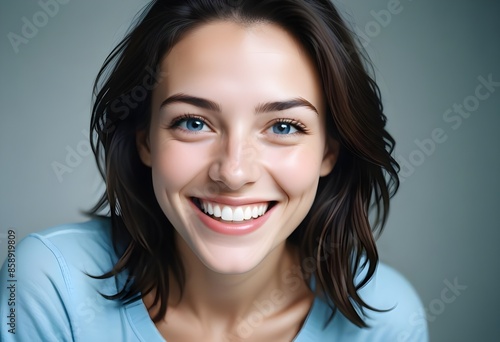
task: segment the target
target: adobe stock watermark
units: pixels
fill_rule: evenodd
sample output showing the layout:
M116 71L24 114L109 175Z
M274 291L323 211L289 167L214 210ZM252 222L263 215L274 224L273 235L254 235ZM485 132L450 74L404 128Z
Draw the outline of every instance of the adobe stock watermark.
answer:
M486 76L477 76L478 82L474 89L473 93L465 98L449 107L442 115L442 119L453 132L461 127L464 121L471 117L480 107L482 102L488 100L492 95L500 86L500 82L493 80L493 73ZM432 130L429 137L422 139L415 139L414 142L417 147L406 156L398 155L396 159L400 165L401 169L399 174L401 182L413 175L418 167L424 164L427 159L437 151L439 145L447 141L449 137L446 131L447 127L438 127Z
M412 314L408 317L408 323L412 328L419 327L424 330L428 323L434 322L445 312L447 307L452 304L467 290L468 286L460 283L457 277L456 277L451 281L447 279L443 280L444 286L440 292L439 296L433 299L421 310ZM398 336L398 342L404 342L412 340L412 332L415 333L414 329L408 329L413 331L402 331Z
M38 3L40 10L36 12L30 17L23 16L21 19L22 24L18 33L12 32L7 33L7 37L12 47L13 51L17 54L20 50L20 46L28 44L32 39L36 37L40 30L48 24L51 18L55 17L60 12L60 6L68 4L71 0L39 0Z
M96 291L92 294L90 294L84 298L77 304L75 304L76 314L78 318L75 322L73 329L73 337L78 339L82 334L96 319L100 319L102 315L106 312L106 308L110 306L115 306L116 304L113 300L109 300L100 295L103 294L111 295L118 292L115 281L115 277L111 278L97 280L100 285L96 287ZM58 340L64 340L63 338Z
M110 109L119 117L112 120L108 117L103 128L103 132L110 133L115 130L117 122L125 120L130 114L132 110L136 108L144 101L148 98L148 94L150 94L161 81L163 79L169 74L161 70L159 66L154 71L151 67L147 66L141 83L135 86L128 92L123 94L111 102Z
M113 120L107 120L101 130L105 133L111 133L115 130L118 123L128 118L132 110L138 107L141 103L147 99L149 94L167 73L161 71L158 67L156 71L146 66L142 82L134 87L127 93L121 95L112 101L110 105L111 110L116 113L118 117ZM70 174L83 163L84 159L91 155L92 151L89 139L91 133L86 129L82 129L81 133L84 137L73 146L66 145L65 150L66 151L64 161L51 161L51 167L59 182L62 183L66 174Z
M63 162L55 161L51 162L51 167L59 182L62 183L64 179L63 175L72 173L75 169L83 163L84 159L92 154L92 151L89 140L89 134L88 130L83 129L80 133L86 138L82 138L75 146L66 145L65 149L66 153L65 158Z
M400 0L389 0L385 8L377 11L371 9L370 14L373 19L364 25L363 30L356 26L355 31L358 37L362 39L361 45L365 48L369 45L374 38L380 35L383 29L388 27L391 23L394 17L402 13L404 6L402 5ZM414 0L406 0L411 2Z

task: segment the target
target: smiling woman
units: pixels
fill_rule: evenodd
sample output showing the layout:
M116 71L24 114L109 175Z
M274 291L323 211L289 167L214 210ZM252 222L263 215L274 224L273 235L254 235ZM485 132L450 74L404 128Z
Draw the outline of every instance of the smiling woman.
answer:
M18 337L24 340L54 339L60 340L193 341L427 341L426 321L411 319L423 309L412 287L398 273L379 262L373 234L385 224L390 197L398 188L397 164L391 156L395 142L384 128L386 122L376 84L366 72L354 41L333 5L326 0L206 1L156 1L151 2L134 28L106 60L98 76L92 122L92 146L107 189L92 211L91 222L54 228L30 236L18 245L20 314L24 316ZM156 69L155 84L141 87L141 81ZM369 208L374 204L376 221L369 222ZM127 107L120 99L132 97L137 100ZM97 215L109 205L109 216ZM1 282L7 282L5 266ZM96 306L88 308L89 297ZM2 303L2 324L6 317Z
M255 272L272 251L278 256L283 255L284 242L300 223L308 212L314 199L320 176L325 176L332 170L338 151L337 143L328 147L325 139L323 100L318 79L313 65L295 42L283 29L271 24L255 24L249 28L236 23L221 21L204 25L185 36L171 51L162 62L162 69L169 74L153 91L151 124L148 131L139 133L138 145L142 161L152 169L152 181L158 203L180 236L178 246L180 254L192 251L208 270L223 274ZM213 184L218 190L208 195L201 190L207 184ZM192 101L193 97L179 96L169 97L173 93L195 94L198 100ZM210 205L214 214L207 212ZM305 100L287 100L301 97ZM269 273L262 281L271 278Z

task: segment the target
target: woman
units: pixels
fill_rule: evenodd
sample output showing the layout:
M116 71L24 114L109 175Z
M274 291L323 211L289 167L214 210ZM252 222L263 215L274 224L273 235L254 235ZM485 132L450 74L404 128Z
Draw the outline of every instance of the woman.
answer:
M95 82L96 95L91 125L94 154L108 189L92 212L94 221L57 227L30 236L17 246L17 301L15 311L19 318L16 334L1 331L4 340L239 341L427 341L426 322L414 320L422 306L412 288L398 273L379 263L373 233L386 222L390 197L398 188L397 164L390 155L395 143L386 130L378 88L367 73L353 38L331 3L326 0L206 1L154 1L147 8L136 26L108 57ZM6 293L2 295L2 327L9 323ZM367 220L371 203L376 213L374 223ZM2 268L2 285L7 284L7 267ZM110 218L98 217L109 206Z

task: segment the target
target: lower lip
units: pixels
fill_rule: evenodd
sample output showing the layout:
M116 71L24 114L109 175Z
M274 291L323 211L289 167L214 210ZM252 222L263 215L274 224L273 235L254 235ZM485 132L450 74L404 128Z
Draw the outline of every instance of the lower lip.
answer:
M249 234L257 230L265 223L276 206L274 206L270 209L263 215L257 218L246 221L238 222L223 222L216 220L202 212L191 200L190 202L191 204L202 223L211 230L217 233L227 235L236 235L236 236Z

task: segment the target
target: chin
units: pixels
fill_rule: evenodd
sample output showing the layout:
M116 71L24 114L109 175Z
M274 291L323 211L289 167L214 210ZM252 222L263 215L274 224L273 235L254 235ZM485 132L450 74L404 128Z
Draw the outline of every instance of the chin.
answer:
M217 239L210 241L203 239L195 238L196 242L191 243L191 250L201 262L204 266L214 272L221 274L243 274L253 270L270 254L273 249L273 245L272 241L263 241L258 239L254 239L249 236L244 236L230 241Z

